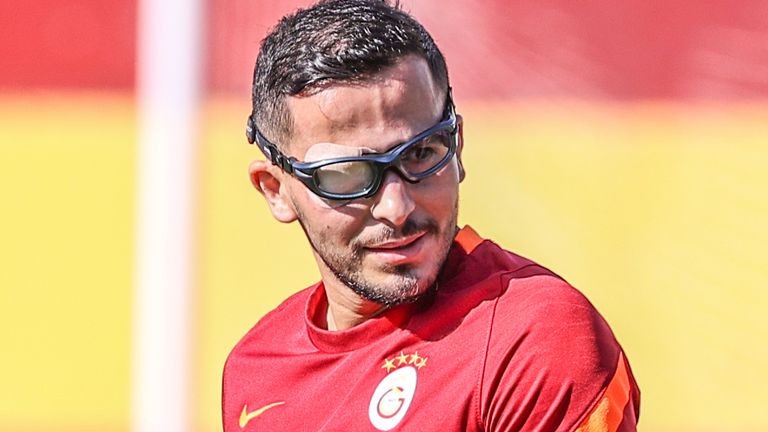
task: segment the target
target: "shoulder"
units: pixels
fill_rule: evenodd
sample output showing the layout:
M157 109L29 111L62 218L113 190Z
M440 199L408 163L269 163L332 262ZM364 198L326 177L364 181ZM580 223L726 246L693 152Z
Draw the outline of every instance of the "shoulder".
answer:
M563 351L584 349L597 343L608 342L608 346L616 345L612 332L601 315L583 294L555 273L540 264L502 248L490 240L483 240L464 258L461 266L462 274L458 278L465 282L473 274L472 283L481 283L487 292L495 293L492 312L491 338L502 343L510 342L525 334L525 342L541 350Z
M571 364L567 367L572 372L582 364L587 369L594 367L593 363L607 361L613 368L619 351L619 346L609 326L602 316L592 304L582 293L560 278L546 274L536 274L519 277L509 273L502 280L504 292L499 298L494 313L492 339L502 345L511 341L511 338L524 337L523 344L533 355L554 366L567 363L566 360L579 360L578 364Z
M222 379L222 407L224 419L231 419L235 422L243 401L253 388L262 388L269 377L262 372L269 370L284 353L305 348L301 341L305 339L304 316L308 300L313 290L313 286L291 296L262 318L244 335L231 351L225 362Z
M502 430L513 423L520 426L519 430L572 430L594 409L625 364L621 348L607 322L583 294L566 282L544 268L531 263L505 273L500 278L500 293L493 308L481 388L483 421L494 431L503 424ZM631 371L627 370L623 382L639 398ZM528 413L524 418L518 413Z
M234 347L229 355L225 368L230 364L233 357L242 356L254 356L263 351L270 351L273 347L277 350L284 350L286 346L290 346L290 338L295 336L299 333L304 334L305 314L309 298L316 287L316 285L295 293L261 318L239 341Z

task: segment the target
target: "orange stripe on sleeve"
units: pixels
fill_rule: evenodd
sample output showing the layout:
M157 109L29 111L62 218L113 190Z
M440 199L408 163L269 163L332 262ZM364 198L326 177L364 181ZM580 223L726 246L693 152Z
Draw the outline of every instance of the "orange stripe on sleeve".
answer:
M620 353L617 366L616 371L603 396L596 405L587 417L576 430L576 432L616 432L622 422L625 408L630 401L630 384L623 353Z

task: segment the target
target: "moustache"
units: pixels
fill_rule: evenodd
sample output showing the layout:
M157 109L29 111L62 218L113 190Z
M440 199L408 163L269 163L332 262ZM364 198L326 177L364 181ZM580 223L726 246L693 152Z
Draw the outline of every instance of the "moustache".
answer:
M373 245L380 244L407 237L419 233L426 232L424 233L436 234L439 230L437 223L431 219L419 221L408 219L402 226L396 229L389 226L384 225L379 228L377 232L368 234L363 238L356 239L352 244L353 248L359 250L369 245Z

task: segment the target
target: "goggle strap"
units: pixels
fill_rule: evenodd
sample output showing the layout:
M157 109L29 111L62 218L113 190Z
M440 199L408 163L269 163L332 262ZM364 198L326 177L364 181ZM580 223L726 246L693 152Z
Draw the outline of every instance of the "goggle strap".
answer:
M293 163L296 159L292 157L288 157L279 151L275 146L271 144L267 144L265 147L268 149L269 157L273 165L275 165L282 169L285 173L292 174L294 171L292 162Z

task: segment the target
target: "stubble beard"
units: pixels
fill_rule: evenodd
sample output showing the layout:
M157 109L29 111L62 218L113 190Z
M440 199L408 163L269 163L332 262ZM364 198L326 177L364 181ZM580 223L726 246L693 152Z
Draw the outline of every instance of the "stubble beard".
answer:
M407 303L413 303L433 293L437 288L436 281L449 252L454 237L457 224L458 203L456 203L448 224L441 234L439 224L432 219L420 222L408 220L399 231L386 226L373 238L369 238L362 242L354 239L350 245L351 253L346 254L341 251L327 248L332 242L327 241L321 236L315 237L304 223L305 219L299 211L299 222L312 248L336 278L358 295L367 300L389 307ZM377 244L393 238L401 238L418 232L426 232L426 235L438 235L438 248L432 255L438 260L434 261L435 268L427 280L420 280L415 267L410 264L378 267L375 271L387 275L389 280L377 283L365 275L363 261L366 253L365 244Z

